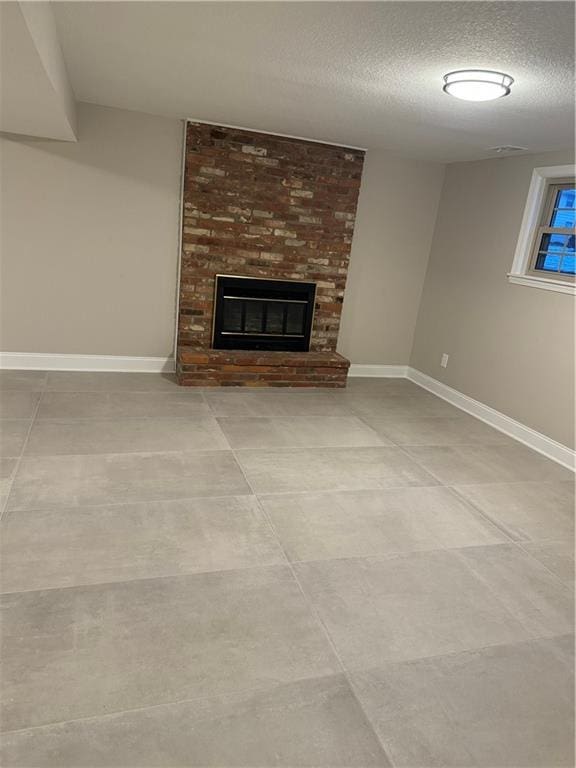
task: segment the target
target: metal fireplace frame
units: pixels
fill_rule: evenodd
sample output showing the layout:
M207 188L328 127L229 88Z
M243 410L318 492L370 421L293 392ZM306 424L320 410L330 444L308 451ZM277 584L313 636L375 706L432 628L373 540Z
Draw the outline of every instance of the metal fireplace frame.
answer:
M211 347L215 349L275 351L284 352L309 352L312 328L314 320L316 297L316 283L287 279L272 279L260 277L222 274L216 274L215 278L214 293L214 303ZM289 334L251 333L244 330L239 332L223 330L224 309L225 299L267 302L279 301L285 304L302 303L306 305L302 334ZM259 296L251 297L247 295L225 295L226 290L234 292L244 288L244 281L259 282L263 290L267 288L272 292L287 292L289 285L294 286L294 293L301 295L302 299ZM284 311L284 327L287 321L287 312ZM249 290L241 292L248 294Z

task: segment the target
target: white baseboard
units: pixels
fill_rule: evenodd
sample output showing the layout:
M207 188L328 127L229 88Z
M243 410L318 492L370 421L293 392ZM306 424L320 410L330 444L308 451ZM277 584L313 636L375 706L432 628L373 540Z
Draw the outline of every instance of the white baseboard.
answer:
M413 368L408 368L407 376L410 380L457 407L551 459L573 471L576 463L576 452L541 433L470 397L427 375Z
M408 366L404 365L374 365L352 364L351 363L348 374L351 377L386 377L403 378L407 376Z
M142 372L171 372L175 370L174 359L170 357L103 356L91 355L18 353L0 352L0 369L55 370L61 371Z

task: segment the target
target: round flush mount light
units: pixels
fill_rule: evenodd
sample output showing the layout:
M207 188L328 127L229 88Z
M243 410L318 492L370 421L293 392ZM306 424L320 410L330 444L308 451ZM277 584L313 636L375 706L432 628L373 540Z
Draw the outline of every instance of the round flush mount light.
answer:
M457 98L468 101L487 101L509 95L514 78L504 73L495 71L470 69L450 72L444 76L444 82L443 91Z

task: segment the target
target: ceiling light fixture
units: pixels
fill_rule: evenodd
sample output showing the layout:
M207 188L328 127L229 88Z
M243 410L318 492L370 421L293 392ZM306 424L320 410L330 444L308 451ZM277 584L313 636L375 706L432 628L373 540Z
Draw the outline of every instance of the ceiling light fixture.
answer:
M444 82L443 91L457 98L469 101L487 101L509 95L514 78L501 72L486 70L475 70L471 69L450 72L444 76Z

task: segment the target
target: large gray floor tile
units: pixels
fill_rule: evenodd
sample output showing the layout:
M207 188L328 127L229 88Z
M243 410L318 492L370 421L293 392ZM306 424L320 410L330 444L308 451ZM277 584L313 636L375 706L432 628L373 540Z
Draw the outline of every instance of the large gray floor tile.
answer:
M146 392L153 391L180 391L177 385L173 374L144 373L106 372L48 372L46 383L46 390L83 392L122 391Z
M574 626L573 619L574 609L573 600L569 593L548 570L537 563L519 547L513 544L462 549L457 551L459 557L476 577L491 588L496 597L532 636L546 636L573 632Z
M392 445L387 439L381 438L369 427L356 417L322 417L278 419L248 417L232 418L220 418L219 423L233 449L250 448L267 448L325 446L338 446L342 447Z
M413 486L425 486L438 484L433 477L422 469L401 450L396 448L365 447L361 448L330 448L270 450L240 450L236 454L255 493L272 493L277 492L382 488Z
M421 390L416 392L405 395L384 396L372 393L358 395L354 394L349 395L345 399L352 411L371 423L373 419L380 420L389 420L438 417L453 418L460 416L463 412L445 401Z
M260 767L361 768L389 766L389 762L357 701L344 678L337 675L280 685L266 690L241 693L175 704L6 734L3 752L3 766L14 768L89 768L119 766L126 768L225 768L229 766L251 768Z
M512 439L471 416L463 415L451 418L440 417L432 418L389 419L376 419L370 420L371 426L382 436L399 445L415 446L420 445L430 445L484 444L488 445L492 444L513 443Z
M570 482L528 482L521 482L456 486L457 492L505 530L512 537L517 540L560 539L574 539L574 485Z
M495 647L453 655L389 665L384 668L355 674L352 682L360 700L395 766L431 768L526 768L548 768L574 765L573 638L565 637Z
M262 496L261 500L289 557L293 560L308 560L383 554L497 543L507 539L502 533L459 499L449 488L407 488L392 490L371 490L305 494Z
M575 569L574 542L571 538L570 540L550 542L528 542L523 544L522 547L540 562L572 589L574 589L575 579Z
M231 452L224 451L184 452L38 457L24 457L21 461L9 502L9 509L43 509L63 506L90 505L176 499L203 496L245 495L251 492Z
M31 768L273 767L340 768L389 764L332 651L333 646L353 675L356 692L398 767L548 768L572 764L569 703L572 674L564 658L572 640L539 640L570 632L573 626L572 474L506 439L407 380L352 379L347 390L200 391L176 387L173 376L154 374L1 372L0 407L8 437L0 447L19 456L25 424L38 412L32 451L73 450L87 454L0 458L0 505L12 487L1 525L0 564L4 667L1 684L5 727L3 765ZM265 509L258 505L231 450L173 450L179 446L199 448L218 434L217 448L229 445L214 423L218 414ZM373 429L407 449L371 445ZM511 536L520 544L499 543Z
M35 414L41 393L32 391L22 391L7 389L0 389L0 419L31 419Z
M150 417L193 417L199 415L210 415L211 411L199 392L175 391L160 392L45 392L37 414L37 419L54 418L62 419L71 418Z
M258 390L249 392L241 391L209 391L205 393L205 398L217 417L246 417L291 418L342 416L353 416L352 412L329 390L318 391L284 390L262 391Z
M572 605L569 593L547 570L513 545L414 553L395 557L337 560L295 564L297 576L326 626L345 665L350 669L366 669L390 661L404 660L523 640L538 636L566 633L572 630ZM467 556L478 551L476 560Z
M75 585L286 563L285 557L255 497L245 496L95 507L7 512L3 520L0 547L1 590L5 592L71 586Z
M7 457L19 457L21 454L32 423L30 419L0 419L0 456Z
M2 676L4 723L8 730L212 695L331 674L340 670L323 632L313 616L288 567L269 567L34 592L15 593L2 596L4 669Z
M509 482L532 480L537 481L569 481L574 479L571 471L520 444L511 445L432 447L412 447L406 449L411 456L444 484L454 485L463 484Z
M18 462L17 458L0 458L0 511L1 511L8 497Z
M47 377L47 373L43 371L9 370L0 370L0 390L39 391L43 390Z
M424 389L407 378L401 378L391 377L387 378L371 377L362 377L348 376L345 390L339 390L338 394L342 392L348 395L370 395L383 397L413 395L417 395L427 393Z
M176 451L209 450L230 449L216 419L211 416L196 416L185 419L177 418L127 418L105 419L60 419L36 421L31 431L25 451L25 455L92 454Z

